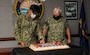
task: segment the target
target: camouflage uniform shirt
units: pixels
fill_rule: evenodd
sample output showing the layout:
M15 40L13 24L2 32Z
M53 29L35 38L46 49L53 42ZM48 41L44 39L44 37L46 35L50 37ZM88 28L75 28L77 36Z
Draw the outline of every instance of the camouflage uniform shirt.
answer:
M38 20L32 20L31 18L26 15L19 15L17 18L15 25L15 37L18 42L19 43L23 41L27 47L28 46L31 44L36 43L37 43L36 36L35 38L34 33L35 31L38 35L38 39L41 39L43 36L41 32L41 30L40 25Z
M65 18L64 17L60 17L60 19L58 20L56 20L52 17L48 18L47 18L44 24L43 29L46 29L47 31L47 42L58 42L67 43L67 40L65 36L66 30L67 27L68 29L68 25Z

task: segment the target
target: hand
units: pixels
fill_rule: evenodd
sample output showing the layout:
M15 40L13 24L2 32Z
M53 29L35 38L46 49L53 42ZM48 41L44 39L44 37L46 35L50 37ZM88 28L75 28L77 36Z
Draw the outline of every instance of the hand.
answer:
M68 39L68 44L72 43L71 42L71 39Z
M25 47L25 43L23 42L21 42L21 47Z
M54 43L57 45L61 45L63 43L58 42Z
M40 44L46 43L45 42L43 38L41 41L40 39Z

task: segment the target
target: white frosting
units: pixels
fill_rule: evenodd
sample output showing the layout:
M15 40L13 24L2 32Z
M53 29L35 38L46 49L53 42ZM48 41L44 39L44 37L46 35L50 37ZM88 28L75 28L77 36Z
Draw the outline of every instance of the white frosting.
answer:
M49 44L45 44L43 45L42 43L42 47L38 47L33 44L31 44L29 48L30 48L34 51L38 51L51 50L60 49L64 49L71 48L69 46L65 44L63 45L57 45Z

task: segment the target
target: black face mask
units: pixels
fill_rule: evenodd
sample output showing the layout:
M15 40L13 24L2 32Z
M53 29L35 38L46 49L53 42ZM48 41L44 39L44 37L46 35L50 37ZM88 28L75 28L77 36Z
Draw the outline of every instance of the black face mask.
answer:
M52 17L56 20L59 20L60 18L60 16L54 16Z

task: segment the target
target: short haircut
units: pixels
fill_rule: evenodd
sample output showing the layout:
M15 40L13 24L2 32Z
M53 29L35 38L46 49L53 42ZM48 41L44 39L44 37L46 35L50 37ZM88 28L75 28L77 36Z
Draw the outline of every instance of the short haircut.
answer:
M53 11L59 11L61 14L62 10L59 8L61 7L55 7Z
M34 4L30 6L30 10L32 10L34 12L38 12L38 14L40 9L38 5L34 5Z

